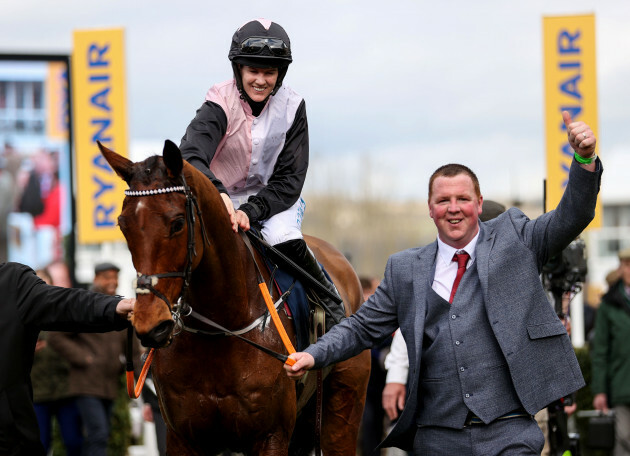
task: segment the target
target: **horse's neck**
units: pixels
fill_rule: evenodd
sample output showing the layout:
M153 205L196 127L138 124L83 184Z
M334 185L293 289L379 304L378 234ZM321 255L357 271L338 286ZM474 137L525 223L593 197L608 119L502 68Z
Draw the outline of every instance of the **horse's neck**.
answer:
M248 320L253 310L249 303L253 294L258 292L257 287L251 287L256 283L253 263L254 259L245 246L241 236L233 232L228 215L221 197L213 198L203 202L201 209L209 245L204 246L204 256L197 272L202 275L196 283L199 295L214 303L209 306L210 313L225 313L225 309L229 307L230 319L236 324L239 320Z

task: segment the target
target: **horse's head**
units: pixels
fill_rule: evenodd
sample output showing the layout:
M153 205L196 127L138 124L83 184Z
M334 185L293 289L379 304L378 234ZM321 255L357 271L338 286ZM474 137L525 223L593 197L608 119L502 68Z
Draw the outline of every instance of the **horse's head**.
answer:
M119 226L126 239L138 277L136 287L137 298L131 322L144 346L160 347L169 343L174 327L172 311L190 278L190 273L199 263L204 246L201 222L196 213L196 201L186 181L193 180L188 174L184 177L184 170L192 167L184 163L181 153L175 144L166 140L162 157L154 156L136 164L98 143L102 154L114 170L129 185L118 221Z

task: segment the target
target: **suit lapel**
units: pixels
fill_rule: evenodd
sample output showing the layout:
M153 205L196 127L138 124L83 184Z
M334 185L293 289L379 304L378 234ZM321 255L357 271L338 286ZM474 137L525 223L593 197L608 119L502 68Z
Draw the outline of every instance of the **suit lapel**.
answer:
M495 240L495 233L493 229L489 229L484 223L480 223L480 232L476 248L476 254L477 270L482 290L484 296L488 296L487 292L488 288L489 268L489 258L491 250Z
M437 252L437 240L428 245L418 253L418 261L414 262L413 269L413 280L414 304L412 307L414 326L416 362L418 361L422 350L421 346L423 338L425 317L426 313L427 293L433 280L434 272L435 259Z

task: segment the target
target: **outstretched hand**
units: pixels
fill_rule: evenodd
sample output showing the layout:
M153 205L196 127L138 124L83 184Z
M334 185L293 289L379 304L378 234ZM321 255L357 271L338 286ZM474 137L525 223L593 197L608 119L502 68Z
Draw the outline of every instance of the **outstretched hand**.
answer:
M575 152L584 158L591 158L595 153L596 139L592 130L587 124L582 121L573 122L570 113L567 111L563 111L562 114L563 120L566 127L569 143Z
M296 380L300 378L310 369L314 366L314 358L309 353L303 352L297 352L290 355L288 357L296 361L294 365L284 364L284 368L288 376Z
M133 314L133 310L136 299L134 298L126 298L119 301L116 307L116 313L122 317L126 319L130 319Z

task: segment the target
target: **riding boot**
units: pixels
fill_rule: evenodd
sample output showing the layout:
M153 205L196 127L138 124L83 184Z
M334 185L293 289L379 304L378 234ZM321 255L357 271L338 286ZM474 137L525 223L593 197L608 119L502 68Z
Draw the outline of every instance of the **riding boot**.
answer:
M318 262L304 240L302 239L294 239L273 246L303 269L317 281L336 296L340 295L332 282L328 280ZM343 302L338 303L334 301L328 296L313 287L308 287L308 284L304 284L308 289L314 293L326 311L326 330L328 330L335 324L340 322L345 316L345 312Z

